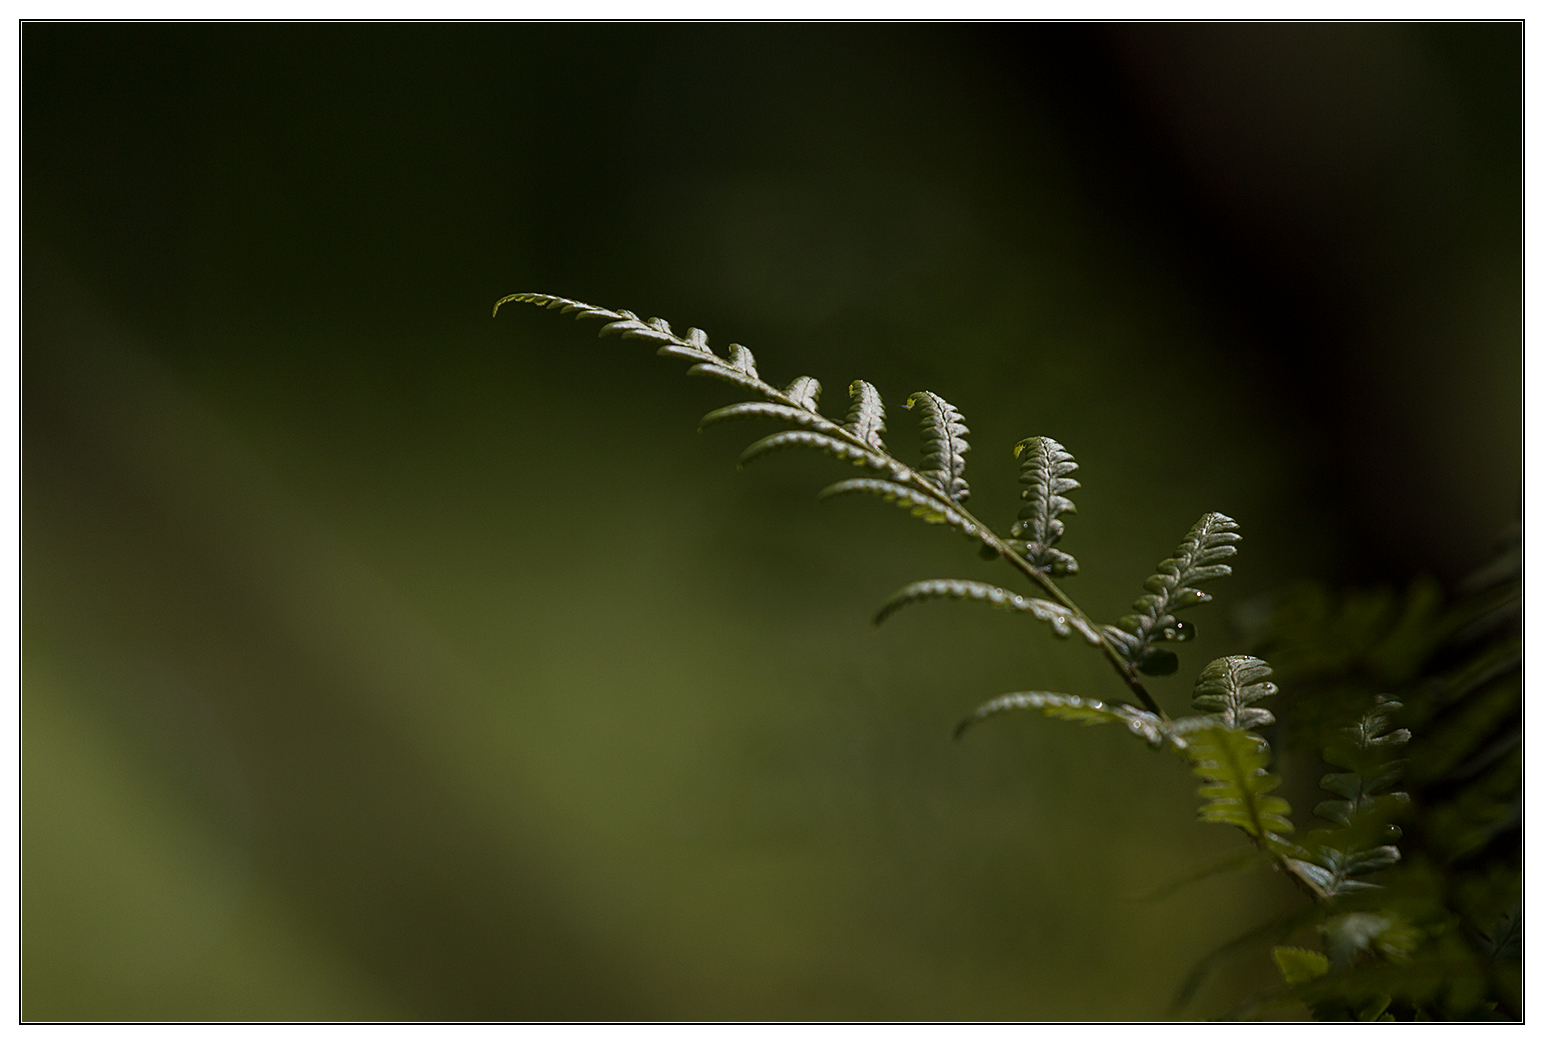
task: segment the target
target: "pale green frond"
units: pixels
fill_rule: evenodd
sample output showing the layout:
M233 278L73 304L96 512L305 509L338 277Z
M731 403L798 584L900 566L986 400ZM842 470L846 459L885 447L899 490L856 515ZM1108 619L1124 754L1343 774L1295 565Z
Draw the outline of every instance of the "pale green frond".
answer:
M968 483L964 480L965 454L970 448L963 436L969 433L958 410L940 396L927 390L911 394L906 404L907 409L917 409L920 419L924 460L920 473L956 502L964 502L969 496Z
M953 506L930 495L892 481L861 478L841 481L825 488L817 495L820 500L851 493L859 493L875 496L909 511L913 516L931 524L949 525L971 540L981 540L981 529Z
M1325 954L1303 948L1290 946L1275 946L1272 951L1273 958L1287 984L1294 985L1311 981L1326 974L1329 970L1329 959Z
M886 430L883 402L876 388L863 380L856 380L848 387L852 402L844 427L859 439L876 450L884 451L884 444L880 433Z
M1271 667L1264 661L1251 656L1236 655L1215 659L1203 669L1193 690L1192 704L1197 710L1219 714L1223 727L1245 731L1270 725L1276 720L1271 712L1252 705L1277 693L1278 687L1265 679L1271 674Z
M1280 777L1267 772L1270 756L1268 745L1252 734L1219 726L1194 732L1183 752L1193 772L1204 781L1198 792L1206 800L1197 814L1202 820L1235 826L1275 851L1296 851L1283 837L1295 829L1287 817L1290 813L1289 803L1271 793L1281 784Z
M975 581L955 579L935 579L912 583L901 589L880 609L875 619L876 626L901 608L921 601L944 599L979 601L1014 612L1027 613L1048 624L1057 637L1066 638L1077 632L1093 645L1100 644L1100 635L1091 625L1064 607L1045 599L1025 597L995 586Z
M839 438L846 434L841 426L832 421L802 409L775 403L759 402L743 402L714 410L703 417L699 423L699 431L715 424L730 420L743 419L767 419L803 426Z
M785 431L764 437L751 445L741 454L738 464L742 466L772 452L789 448L803 448L814 449L841 460L877 471L895 473L896 464L887 458L832 436L813 431Z
M1065 529L1060 515L1076 512L1076 506L1065 495L1081 485L1068 476L1079 467L1070 453L1054 440L1041 436L1024 439L1014 447L1014 454L1021 462L1019 482L1025 486L1021 494L1025 504L1011 530L1011 535L1023 541L1023 555L1032 565L1057 575L1077 573L1078 564L1073 556L1054 547Z
M956 727L955 735L958 739L969 727L988 717L1014 710L1038 710L1048 717L1079 722L1086 725L1117 723L1124 724L1132 733L1141 737L1154 747L1161 745L1165 738L1162 720L1149 712L1124 704L1109 704L1068 694L1048 692L1017 692L1003 695L985 703Z
M1111 637L1142 673L1160 675L1173 673L1179 662L1172 652L1155 648L1155 642L1183 642L1195 637L1192 625L1175 619L1174 613L1210 601L1212 596L1199 590L1195 585L1230 574L1232 569L1223 560L1237 553L1237 523L1222 514L1208 513L1195 524L1171 557L1164 560L1143 584L1147 592L1133 603L1133 613L1121 618Z

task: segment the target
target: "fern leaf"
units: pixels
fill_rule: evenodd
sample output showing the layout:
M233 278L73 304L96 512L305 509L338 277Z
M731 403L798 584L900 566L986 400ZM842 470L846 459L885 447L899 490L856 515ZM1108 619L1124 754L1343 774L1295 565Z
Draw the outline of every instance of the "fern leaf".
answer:
M1222 560L1236 554L1239 537L1235 520L1217 513L1207 513L1191 529L1172 557L1163 561L1144 583L1147 593L1133 602L1133 613L1119 619L1117 628L1106 628L1106 634L1144 674L1171 674L1177 667L1177 659L1171 651L1155 649L1154 642L1183 642L1195 637L1192 625L1176 620L1173 613L1210 601L1212 596L1197 589L1197 584L1231 574L1231 567Z
M1272 955L1287 985L1295 985L1313 980L1326 974L1329 969L1329 958L1322 953L1294 946L1275 946L1272 951Z
M813 413L818 413L818 401L822 389L819 381L812 377L806 376L797 377L785 390L784 394L796 404Z
M1080 722L1086 725L1122 723L1134 734L1140 736L1154 747L1160 746L1166 738L1163 721L1154 714L1125 704L1111 704L1062 693L1040 692L1017 692L1003 695L985 703L956 727L955 735L958 739L968 728L987 717L1013 710L1028 709L1039 710L1048 717Z
M1245 731L1271 724L1276 720L1270 711L1251 705L1278 693L1275 683L1261 680L1271 675L1271 668L1266 662L1251 656L1236 655L1215 659L1203 669L1193 691L1192 704L1196 709L1219 715L1223 727Z
M908 509L913 516L931 524L947 524L971 540L981 540L981 529L953 506L930 495L892 481L864 478L841 481L825 488L817 496L822 501L831 497L851 493L860 493L877 496L904 509Z
M493 308L493 317L504 304L513 302L534 304L552 310L560 310L562 314L578 313L576 319L593 318L604 318L613 320L625 318L621 313L558 296L535 293L516 293L505 297L496 302Z
M1201 820L1235 826L1274 851L1294 850L1283 836L1294 829L1287 817L1290 813L1289 803L1271 794L1281 783L1280 777L1268 773L1269 749L1263 741L1249 733L1221 727L1214 727L1194 732L1185 753L1194 773L1204 781L1198 792L1206 801L1198 812Z
M1077 481L1068 477L1078 466L1070 453L1054 440L1038 436L1021 441L1014 448L1014 455L1022 461L1019 481L1025 486L1021 496L1026 502L1011 530L1011 535L1024 541L1024 556L1032 565L1057 575L1077 573L1078 564L1074 557L1054 547L1065 529L1060 515L1077 512L1074 503L1064 495L1080 486Z
M1396 845L1376 842L1399 839L1399 829L1387 821L1410 799L1407 793L1388 791L1403 775L1404 761L1390 759L1388 753L1410 741L1410 730L1392 728L1394 715L1403 705L1387 694L1375 697L1372 708L1349 727L1340 730L1340 736L1323 752L1326 762L1351 771L1324 775L1319 786L1341 800L1323 801L1314 808L1314 814L1337 825L1335 829L1314 831L1308 839L1314 849L1313 863L1294 869L1311 882L1323 898L1378 887L1355 878L1392 866L1402 857Z
M879 611L875 619L876 626L901 608L922 601L945 598L949 599L979 601L1014 612L1027 613L1048 624L1058 638L1068 638L1075 630L1091 644L1100 645L1100 633L1075 614L1056 603L1043 599L1025 597L998 587L975 581L952 579L936 579L913 583L896 592Z
M752 378L758 377L755 361L752 352L744 346L737 343L731 343L728 348L728 361L730 367L743 373Z
M1378 810L1391 813L1394 807L1408 801L1408 795L1401 792L1389 793L1387 789L1403 776L1404 761L1389 759L1388 754L1411 739L1409 729L1392 728L1394 715L1403 705L1387 693L1375 697L1372 708L1351 726L1340 730L1341 736L1324 750L1324 758L1330 764L1351 771L1325 775L1320 786L1343 800L1323 802L1315 808L1315 814L1348 828L1355 819Z
M1288 869L1301 880L1305 881L1319 898L1326 900L1336 896L1377 889L1378 885L1355 878L1394 866L1401 857L1399 849L1391 844L1349 852L1322 846L1313 855L1313 860L1295 859L1288 860Z
M641 319L637 314L627 310L609 310L570 299L545 294L521 293L506 296L494 305L494 316L501 305L511 302L529 303L566 313L578 313L576 318L598 317L610 320L599 331L600 337L615 332L624 338L640 339L657 345L659 355L684 359L695 362L720 361L708 346L706 333L699 329L691 327L684 338L675 334L667 321L659 318Z
M835 437L843 437L846 433L842 427L825 418L801 409L780 404L763 402L743 402L714 410L703 417L699 423L699 431L723 421L739 419L770 419L792 424L802 425Z
M861 448L841 439L814 431L785 431L764 437L751 445L740 455L739 466L744 465L774 451L787 448L806 448L815 449L842 460L877 471L894 473L898 470L909 473L907 469L900 467L887 458Z
M1356 721L1353 725L1341 730L1343 738L1326 749L1326 760L1341 767L1352 768L1366 764L1370 760L1381 761L1383 751L1402 746L1412 738L1410 731L1404 728L1392 729L1394 714L1403 708L1403 704L1390 695L1382 694L1375 697L1372 709Z
M963 437L968 431L958 410L933 392L921 391L909 396L906 409L917 408L920 418L924 466L919 472L955 502L963 502L969 497L969 487L963 476L965 465L964 454L970 447Z
M862 441L879 452L885 449L880 433L886 430L884 408L880 395L874 386L862 380L856 380L848 387L852 402L844 427Z

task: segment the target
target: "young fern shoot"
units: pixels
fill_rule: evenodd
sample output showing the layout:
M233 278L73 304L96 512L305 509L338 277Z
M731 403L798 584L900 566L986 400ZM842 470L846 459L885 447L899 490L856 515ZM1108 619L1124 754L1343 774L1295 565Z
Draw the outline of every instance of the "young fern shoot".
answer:
M741 467L773 452L792 448L813 449L869 472L825 487L818 498L863 493L893 504L928 523L947 526L974 543L986 559L1000 559L1039 589L1035 598L976 581L934 578L910 584L894 594L877 613L876 624L905 606L932 599L969 600L1034 617L1061 639L1075 635L1101 650L1132 700L1110 702L1062 693L1017 691L986 702L957 727L956 736L978 721L1009 710L1037 710L1046 716L1088 724L1121 723L1153 747L1166 747L1181 755L1202 781L1200 818L1237 827L1319 901L1354 886L1350 875L1388 864L1389 852L1350 844L1314 853L1285 839L1293 830L1286 801L1271 794L1281 780L1268 772L1270 748L1253 730L1275 720L1255 703L1276 693L1267 663L1250 656L1228 656L1204 667L1193 693L1194 714L1171 720L1152 699L1139 675L1168 675L1177 669L1178 657L1158 644L1188 641L1195 630L1174 615L1212 599L1198 585L1228 575L1239 537L1235 521L1217 512L1201 516L1169 559L1161 561L1129 613L1114 624L1098 625L1061 589L1056 579L1078 574L1078 560L1057 546L1066 528L1062 517L1077 512L1068 494L1079 487L1076 460L1060 443L1044 435L1026 438L1014 447L1024 503L1004 538L964 506L970 491L965 475L968 429L961 411L933 391L912 392L904 405L919 418L924 462L916 468L893 456L882 441L887 414L878 389L861 379L849 384L850 405L842 422L820 413L820 381L805 375L780 388L761 377L750 349L732 343L722 357L709 347L707 335L695 327L678 336L666 321L547 294L521 293L502 298L493 308L516 301L606 322L599 332L652 343L660 355L687 361L689 375L718 379L756 397L713 410L701 419L700 428L740 419L774 420L787 427L752 443L739 457ZM1337 793L1373 794L1391 777L1375 772L1366 781L1326 783ZM1346 755L1339 763L1370 774L1366 757Z
M710 349L706 333L693 327L683 336L676 334L668 322L548 294L519 293L500 299L493 312L510 302L528 303L584 318L605 319L601 332L655 344L657 354L690 362L689 375L716 378L760 397L710 412L701 422L702 427L743 418L774 419L791 427L753 442L738 459L742 466L775 451L792 448L813 449L871 472L872 477L840 481L819 492L820 499L851 493L871 495L898 506L928 523L946 525L978 544L984 557L1003 559L1047 596L1034 601L1033 615L1051 624L1059 636L1075 631L1099 646L1138 705L1153 715L1164 716L1138 677L1139 666L1122 651L1109 628L1100 628L1052 579L1076 570L1072 557L1050 547L1063 529L1057 516L1071 510L1065 453L1051 439L1042 441L1064 455L1051 461L1047 496L1026 505L1018 528L1031 538L1013 541L998 535L963 506L970 489L964 477L967 429L961 412L936 393L921 390L909 396L905 406L919 414L925 462L917 469L890 455L882 440L886 410L875 386L859 379L850 385L851 406L843 424L819 413L820 386L814 377L801 376L782 389L760 378L751 350L732 343L723 357ZM972 588L956 597L975 598Z

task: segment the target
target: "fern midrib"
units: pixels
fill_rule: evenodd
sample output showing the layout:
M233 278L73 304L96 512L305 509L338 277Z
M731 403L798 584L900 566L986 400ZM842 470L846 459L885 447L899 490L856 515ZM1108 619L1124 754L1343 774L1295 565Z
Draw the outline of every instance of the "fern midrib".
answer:
M1239 677L1240 671L1237 665L1233 660L1228 660L1228 674L1226 690L1224 695L1227 709L1226 714L1232 728L1238 728L1242 710L1250 704L1244 699L1245 686Z
M954 430L955 421L950 414L957 412L944 400L934 393L924 391L938 420L937 430L942 437L941 468L941 474L954 477L956 457L963 459L963 452L957 447L960 437Z
M1152 612L1152 621L1149 627L1144 629L1146 633L1139 635L1145 645L1150 647L1162 631L1165 618L1174 619L1174 612L1170 606L1171 601L1186 587L1186 576L1193 563L1197 551L1195 546L1186 547L1184 558L1176 559L1177 565L1173 588L1166 587L1157 595L1158 601L1154 604Z
M1035 540L1043 549L1050 546L1050 524L1052 520L1053 482L1054 482L1052 452L1043 449L1036 455L1041 482L1039 511L1035 512L1033 519L1035 526Z

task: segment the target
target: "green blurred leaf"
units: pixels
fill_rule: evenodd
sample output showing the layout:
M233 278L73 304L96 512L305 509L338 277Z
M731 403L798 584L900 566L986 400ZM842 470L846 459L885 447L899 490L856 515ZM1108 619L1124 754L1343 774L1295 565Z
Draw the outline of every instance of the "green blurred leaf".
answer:
M1298 947L1286 946L1275 946L1272 951L1272 955L1286 982L1291 985L1307 982L1326 974L1329 969L1329 958L1322 953Z

